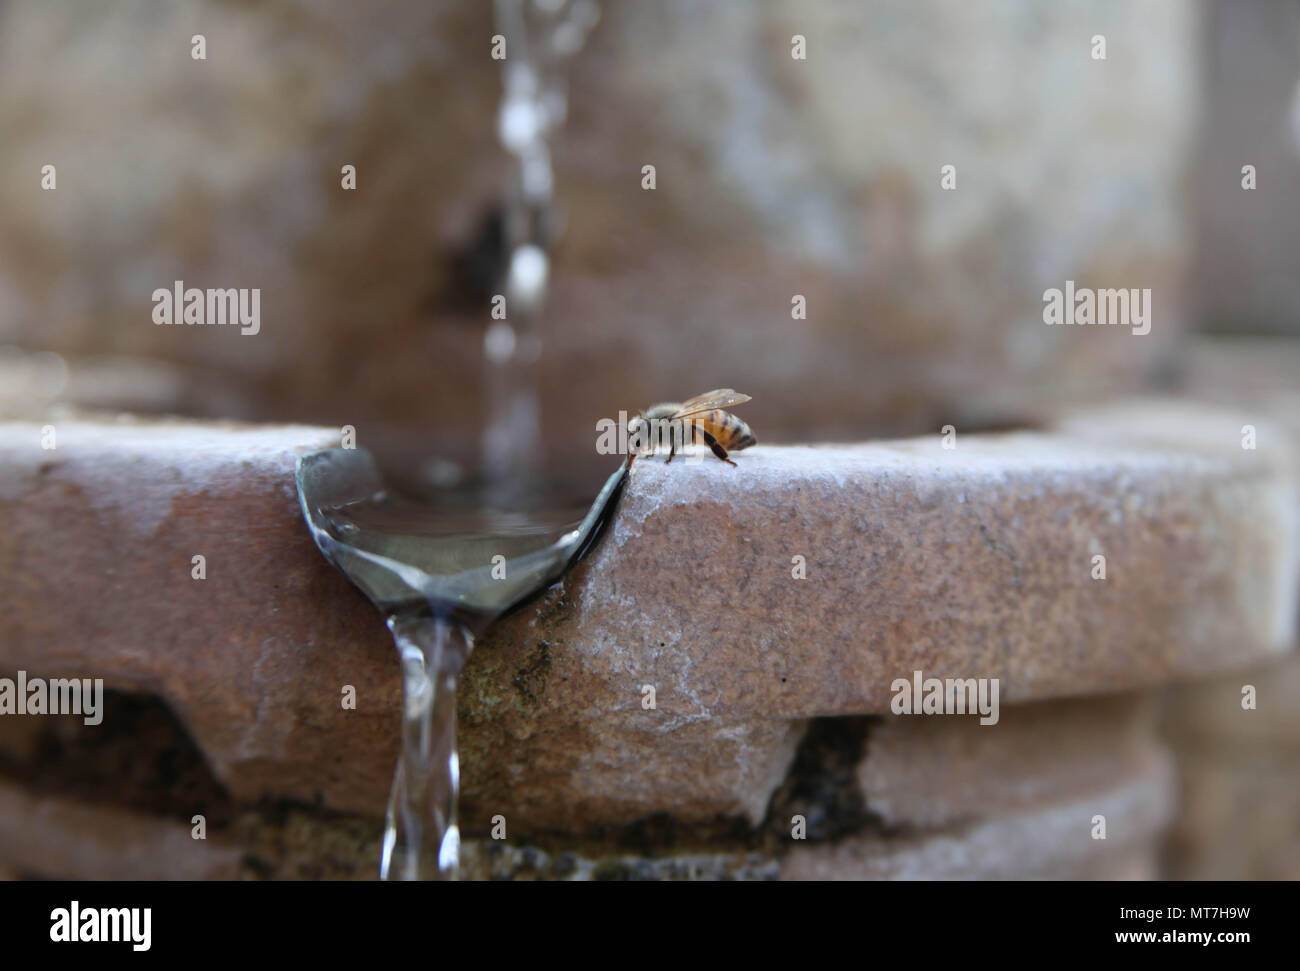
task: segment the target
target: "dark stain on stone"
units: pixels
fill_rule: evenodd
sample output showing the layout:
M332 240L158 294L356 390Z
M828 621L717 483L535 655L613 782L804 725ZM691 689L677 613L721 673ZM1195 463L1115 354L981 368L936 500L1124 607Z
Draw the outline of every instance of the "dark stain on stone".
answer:
M555 631L563 626L573 611L574 605L568 594L565 583L562 579L548 589L537 602L534 615L535 622L542 638L552 641L557 641L558 637Z
M212 771L190 735L162 698L108 689L103 692L100 726L85 726L83 716L53 716L44 720L27 758L7 749L0 736L0 776L18 780L32 793L188 820L193 814L204 814L209 826L221 826L230 819L234 808L231 798Z
M666 812L660 812L632 823L613 834L613 842L618 848L648 857L671 851L680 852L686 849L706 851L712 848L728 849L753 845L753 833L746 821L739 817L719 817L711 822L688 824L682 823Z
M665 812L660 812L625 825L598 826L581 833L544 829L526 832L512 832L512 838L533 844L551 854L570 853L591 860L610 860L609 866L621 867L630 856L655 860L676 854L690 853L703 855L760 850L765 837L762 831L753 829L746 818L723 816L701 821L682 821ZM604 878L620 879L615 875Z
M648 881L654 879L653 870L647 860L637 860L614 859L602 861L598 864L593 873L593 880L600 881Z
M521 705L531 708L536 706L545 692L546 683L552 668L551 643L546 640L539 640L535 648L528 654L523 663L515 672L511 683L519 696Z
M867 735L872 718L867 716L813 718L798 749L789 774L769 803L767 831L780 847L790 848L793 816L800 815L805 819L807 840L811 841L832 840L865 830L880 829L881 819L867 809L857 778L857 769L866 751Z
M556 877L563 878L569 877L577 873L578 865L578 859L575 853L569 852L562 852L556 858L553 865L553 872Z
M274 863L263 859L253 854L249 853L242 858L242 864L253 876L259 879L268 880L274 877L277 869Z

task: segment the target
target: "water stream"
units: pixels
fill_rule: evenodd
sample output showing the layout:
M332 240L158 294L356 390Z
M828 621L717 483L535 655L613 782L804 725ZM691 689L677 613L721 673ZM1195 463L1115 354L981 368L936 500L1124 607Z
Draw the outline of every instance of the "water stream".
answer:
M506 612L529 601L563 576L595 543L613 511L626 478L627 460L608 478L594 499L571 483L536 479L527 495L517 490L506 507L499 503L500 491L485 482L437 490L421 497L404 496L388 484L365 449L331 449L302 456L296 470L301 507L319 549L381 610L398 650L402 677L401 751L391 790L383 842L381 878L403 880L454 879L457 874L459 839L457 812L459 765L456 744L456 685L477 636Z
M389 616L388 625L399 651L402 673L403 701L401 751L388 803L380 871L381 879L419 880L427 878L456 879L459 856L459 831L457 823L459 764L456 743L456 687L458 675L472 648L472 635L464 626L433 615L413 614Z
M382 611L398 649L402 674L402 743L387 810L381 865L382 879L453 879L457 876L459 763L456 746L456 684L477 636L497 618L548 588L592 546L612 511L629 469L626 460L605 482L592 503L590 490L544 478L536 366L542 342L538 326L550 276L548 249L557 232L549 138L568 112L563 65L580 47L600 14L593 0L495 0L497 27L508 43L498 124L500 142L515 164L505 198L505 314L494 313L485 335L483 474L468 485L440 489L418 501L404 496L383 479L372 456L363 449L330 449L300 458L296 475L301 506L319 549Z

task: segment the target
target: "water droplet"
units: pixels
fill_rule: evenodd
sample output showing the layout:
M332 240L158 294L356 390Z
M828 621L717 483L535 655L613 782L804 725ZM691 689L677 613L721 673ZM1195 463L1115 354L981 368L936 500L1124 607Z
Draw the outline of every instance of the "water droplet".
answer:
M489 327L485 334L484 341L484 351L489 361L495 364L501 364L510 360L514 353L516 345L516 335L513 327L505 321L494 321Z
M539 310L544 296L548 276L549 262L545 253L540 247L530 244L521 246L512 254L507 283L508 302L529 313Z
M540 139L544 126L545 118L534 100L521 97L513 97L504 102L500 111L498 123L498 134L503 145L513 154L520 155L531 145Z

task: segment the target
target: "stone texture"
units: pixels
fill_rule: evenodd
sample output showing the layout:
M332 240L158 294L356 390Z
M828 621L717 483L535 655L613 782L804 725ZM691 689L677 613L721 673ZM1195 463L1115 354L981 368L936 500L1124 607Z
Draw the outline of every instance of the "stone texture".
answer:
M91 880L189 880L230 878L236 874L241 852L231 847L217 848L192 838L190 825L179 821L166 821L106 806L74 803L66 800L34 797L16 786L0 782L0 863L19 873L48 878Z
M300 515L292 473L295 456L305 449L337 444L337 433L315 428L260 428L126 421L56 423L57 449L41 449L41 425L0 425L0 498L7 527L0 542L0 571L6 578L1 599L7 628L0 661L6 671L24 669L34 676L104 677L108 688L159 694L185 724L218 775L237 798L258 799L266 793L382 813L396 750L398 684L392 643L371 607L317 553ZM360 700L356 711L341 712L341 687L354 684ZM192 580L191 557L205 555L207 580Z
M593 858L570 852L553 854L531 847L518 847L490 841L472 841L462 844L461 880L625 880L646 881L772 880L778 878L780 865L775 857L764 853L739 851L719 853L674 854L653 858L622 854Z
M1300 340L1255 338L1201 338L1188 341L1181 354L1180 380L1197 399L1233 409L1243 421L1264 428L1265 434L1257 436L1257 448L1266 451L1276 448L1300 447Z
M24 512L0 543L0 567L13 578L2 597L12 624L0 662L36 676L104 676L108 687L159 693L182 720L236 799L290 798L378 816L383 812L396 755L399 694L395 654L378 614L319 556L303 524L291 478L294 458L305 449L337 443L337 434L322 430L127 422L56 425L57 449L41 450L41 425L0 425L0 501ZM524 826L561 826L635 819L664 806L680 806L684 818L742 814L757 822L792 756L801 726L780 719L740 724L642 714L640 685L629 685L625 698L599 694L577 722L559 719L539 731L551 747L531 754L526 786L516 786L520 763L479 764L465 774L465 829L476 833L498 811ZM496 684L469 681L462 695L463 759L473 765L488 746L475 736L516 730L508 712L536 708L551 673L545 658L518 668L484 650L482 667L501 676ZM566 772L576 773L576 791L593 796L585 816L559 795ZM198 552L207 558L207 580L191 579L191 557ZM353 685L360 703L355 711L341 710L341 689ZM483 775L499 786L481 793ZM629 772L638 783L619 785Z
M1273 750L1241 751L1233 759L1217 759L1195 749L1179 749L1182 813L1167 845L1167 871L1170 878L1197 880L1300 880L1300 754L1280 746Z
M887 0L867 6L818 2L707 5L677 0L664 5L610 4L570 68L569 116L554 143L559 225L539 379L547 429L557 439L588 440L590 408L605 416L729 382L756 396L751 411L769 441L914 432L1005 412L1004 388L1028 411L1070 389L1096 395L1134 386L1182 327L1190 215L1185 191L1199 105L1198 8L1173 0L1076 6L1017 0L980 14L958 0ZM81 10L57 4L7 4L0 16L0 135L9 163L0 190L0 342L76 355L125 354L174 363L189 382L212 381L237 392L224 407L182 395L190 414L344 424L400 423L419 434L481 424L481 359L487 300L453 259L478 239L485 212L503 197L508 171L495 131L501 65L488 57L493 5L437 0L360 9L350 0L232 4L219 0L133 1ZM1093 287L1153 287L1157 318L1149 340L1115 330L1045 327L1041 293L1069 278ZM150 293L179 279L196 286L262 288L263 331L252 339L225 328L154 327ZM209 59L191 61L189 37L205 33ZM43 164L58 165L58 190L38 188ZM358 166L358 190L340 189L340 166ZM1090 37L1109 37L1109 59L1091 60ZM657 190L640 190L641 166L657 165ZM957 167L957 191L939 189L943 164ZM792 295L808 297L808 320L791 320ZM808 60L790 58L792 34L808 38ZM745 379L717 376L720 360Z
M1166 847L1166 873L1184 879L1298 879L1300 871L1300 662L1291 657L1222 677L1178 686L1170 692L1163 725L1179 766L1183 810ZM1269 451L1300 446L1300 341L1219 338L1192 340L1183 351L1182 382L1199 396L1234 407L1242 419L1259 425L1258 450ZM1253 263L1251 273L1261 273L1260 287L1243 288L1240 293L1221 295L1218 307L1241 300L1266 313L1277 291L1264 285L1268 264ZM1242 709L1242 689L1247 683L1256 686L1258 707L1252 711ZM1260 238L1279 231L1284 221L1277 221ZM1230 15L1229 4L1216 6L1219 17ZM1227 265L1240 267L1239 254L1227 257ZM1217 214L1219 219L1238 219L1225 209ZM1261 12L1241 11L1240 15L1253 20ZM1294 12L1276 11L1268 16L1294 16Z
M547 850L523 841L467 840L463 845L462 878L472 880L718 880L902 878L1150 877L1154 843L1142 835L1164 819L1157 782L1167 775L1165 763L1157 756L1084 796L1052 793L1012 812L997 811L987 822L957 824L934 830L859 834L834 844L794 843L781 837L756 848L734 838L718 838L709 850L668 843L652 854L631 852L615 843L571 837ZM19 876L73 879L373 879L377 871L378 829L373 820L301 808L246 809L227 821L210 821L206 841L191 840L189 826L175 818L54 796L36 796L13 784L0 784L0 866ZM1108 813L1110 843L1081 845L1070 833L1082 820L1090 827L1087 811Z
M753 826L762 821L770 797L787 773L803 730L803 721L767 717L742 709L710 711L707 694L694 693L681 680L661 681L652 665L604 655L567 635L547 630L544 618L514 643L504 634L490 635L467 664L460 697L462 814L467 832L486 833L491 816L501 813L527 833L542 829L577 830L630 823L657 811L670 811L683 822L706 822L718 816L743 817ZM654 711L643 708L643 686L649 684L659 692ZM542 605L538 614L547 619L558 594ZM664 659L665 653L648 647L650 656Z
M185 820L54 796L36 796L15 785L0 782L0 878L7 872L19 878L86 880L377 879L381 833L374 821L295 808L245 811L225 826L208 826L206 840L193 839L191 823Z
M461 699L465 831L480 836L498 811L520 832L621 824L667 808L687 821L737 816L756 822L785 772L806 717L888 711L891 679L922 669L928 676L1001 677L1003 703L1116 690L1240 665L1290 646L1295 614L1294 530L1295 500L1285 451L1246 455L1218 446L1199 412L1176 434L1145 445L1133 412L1085 433L962 437L953 452L930 440L815 448L760 447L740 454L737 470L719 463L638 461L611 533L566 582L486 635L466 670ZM10 528L0 535L1 606L10 624L0 663L36 675L104 676L111 687L157 693L173 708L235 799L284 798L376 816L382 811L395 755L398 687L391 643L375 612L315 551L296 506L291 473L296 453L334 440L326 430L122 422L57 424L58 449L42 451L38 424L0 425L0 505ZM1108 555L1109 580L1090 579L1091 554ZM208 580L191 580L190 557L206 555ZM808 580L790 578L794 554L807 556ZM340 709L344 684L357 687L358 710ZM656 687L656 709L641 708L646 684Z
M1163 726L1179 764L1182 813L1170 836L1167 854L1170 875L1186 879L1300 879L1300 659L1293 658L1199 683L1180 685L1171 692ZM1257 688L1257 709L1242 709L1242 687L1248 684Z
M982 726L973 718L886 716L868 734L867 754L857 773L867 806L887 826L932 828L978 819L996 818L1105 789L1114 780L1129 777L1155 757L1154 710L1150 696L1140 695L1060 700L1003 707L997 725Z
M1205 411L1192 408L1182 424L1168 408L1144 425L1143 404L1060 435L1022 434L960 438L956 450L941 449L939 438L851 446L759 448L739 454L737 470L712 460L693 467L638 461L609 536L572 578L576 609L557 619L518 614L487 639L505 651L524 652L530 637L566 643L561 691L579 693L578 671L601 670L657 686L660 708L697 715L744 711L773 718L888 711L892 680L922 669L928 677L1001 677L1003 702L1117 690L1238 665L1288 649L1294 638L1297 577L1293 461L1289 449L1242 453L1229 415L1207 428ZM1108 580L1092 580L1092 555L1106 555ZM807 580L791 579L795 556L806 557Z
M1098 791L998 815L960 829L900 838L867 836L848 839L834 845L795 847L782 860L781 878L788 880L943 879L1151 879L1156 875L1157 837L1172 816L1175 801L1171 763L1164 755L1153 755L1140 766ZM1097 813L1107 817L1107 839L1092 840L1092 819Z
M1265 746L1300 751L1300 659L1293 656L1264 665L1252 667L1217 678L1179 685L1172 692L1164 718L1165 730L1181 743L1194 744L1204 752L1229 760L1238 754L1259 750ZM1256 709L1250 710L1242 708L1243 688L1247 684L1256 688Z

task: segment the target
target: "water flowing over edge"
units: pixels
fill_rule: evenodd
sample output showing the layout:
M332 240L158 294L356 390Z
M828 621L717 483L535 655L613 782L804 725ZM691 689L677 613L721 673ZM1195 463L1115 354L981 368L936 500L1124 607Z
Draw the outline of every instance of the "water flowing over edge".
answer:
M473 646L473 637L465 627L450 620L428 614L394 614L387 621L399 652L403 685L401 749L388 804L380 870L382 880L455 880L458 872L460 839L457 818L459 767L456 739L456 689L458 677Z

